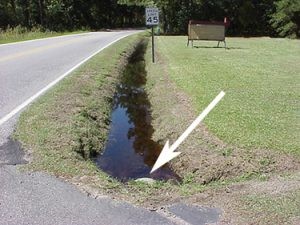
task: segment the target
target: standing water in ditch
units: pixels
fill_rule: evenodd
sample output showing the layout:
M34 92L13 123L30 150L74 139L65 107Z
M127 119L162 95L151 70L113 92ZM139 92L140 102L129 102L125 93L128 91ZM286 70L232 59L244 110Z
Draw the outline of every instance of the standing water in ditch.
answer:
M121 78L121 82L117 87L113 100L113 109L111 117L111 125L109 134L105 149L102 154L96 158L96 162L97 166L110 175L123 181L144 177L148 177L165 180L172 179L178 179L178 176L166 165L150 175L150 172L162 148L162 146L152 140L151 138L154 131L151 125L151 120L150 103L147 95L144 89L146 82L146 75L144 57L146 47L146 43L142 42L138 46L130 58Z

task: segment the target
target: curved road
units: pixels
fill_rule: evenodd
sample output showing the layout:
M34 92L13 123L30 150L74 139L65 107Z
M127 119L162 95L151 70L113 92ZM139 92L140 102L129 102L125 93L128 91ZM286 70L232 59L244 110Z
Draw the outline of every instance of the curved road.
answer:
M37 97L65 76L78 65L105 47L122 38L139 31L122 31L120 32L101 32L78 34L10 44L0 45L0 224L19 224L90 224L172 224L169 220L156 213L121 202L117 202L107 198L95 199L88 197L73 186L58 179L42 173L21 173L14 164L22 163L22 152L18 150L18 145L8 140L20 112Z
M51 38L8 44L0 45L0 145L3 144L11 132L15 116L19 112L18 107L22 107L24 103L57 79L61 78L65 74L82 62L105 47L124 37L137 32L138 31L124 31L120 32L97 32L63 36Z

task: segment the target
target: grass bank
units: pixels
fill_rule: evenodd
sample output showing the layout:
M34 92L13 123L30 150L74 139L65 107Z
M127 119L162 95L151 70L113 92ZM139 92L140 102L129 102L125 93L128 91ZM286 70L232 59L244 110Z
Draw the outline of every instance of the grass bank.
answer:
M147 61L148 81L147 86L152 106L153 125L155 130L153 138L163 144L166 140L170 139L172 143L178 138L198 115L222 89L227 93L225 97L201 124L178 149L184 154L171 162L175 170L182 176L191 175L195 181L204 184L220 180L244 178L285 171L299 169L299 144L297 128L298 117L296 115L299 108L297 101L298 94L295 82L299 70L299 66L278 71L272 68L277 67L277 63L286 63L285 56L295 64L298 56L294 50L288 49L292 53L282 56L277 52L271 57L271 46L281 44L281 50L298 43L291 40L277 40L262 38L247 39L233 38L228 40L232 49L215 48L211 42L201 42L198 48L188 48L184 43L185 37L157 37L157 61L153 65L149 60L151 56L149 50L146 57ZM268 57L263 54L269 55L269 60L264 65L260 62ZM263 81L270 84L262 84ZM257 60L258 56L263 59ZM277 97L271 95L276 93Z
M186 37L162 37L157 37L156 45L158 53L162 55L168 65L167 69L171 79L182 90L189 95L192 101L192 106L199 112L223 89L227 94L220 104L214 110L204 122L208 129L219 138L227 143L248 149L253 148L266 148L283 152L300 154L299 112L300 108L299 100L300 64L300 41L287 39L255 38L227 38L228 50L215 48L216 42L197 42L194 48L186 47Z
M25 28L21 27L18 27L14 28L9 28L5 30L0 30L0 44L4 44L8 43L24 41L36 39L52 37L66 35L70 34L74 34L86 32L87 31L81 31L65 32L45 31L42 30L38 28L36 28L29 30Z
M152 107L154 133L153 138L163 144L170 138L170 145L176 140L198 115L221 90L226 91L226 96L208 116L205 120L182 144L177 150L183 153L171 162L171 166L185 181L185 198L180 200L198 204L219 207L223 209L222 223L227 224L295 224L299 222L297 205L300 203L294 197L299 195L299 174L300 168L299 153L299 93L297 88L300 70L299 63L299 40L260 38L227 38L229 49L215 48L216 42L199 42L195 48L186 48L186 37L166 37L162 36L156 38L156 64L151 64L151 53L149 49L146 56L148 77L147 89Z

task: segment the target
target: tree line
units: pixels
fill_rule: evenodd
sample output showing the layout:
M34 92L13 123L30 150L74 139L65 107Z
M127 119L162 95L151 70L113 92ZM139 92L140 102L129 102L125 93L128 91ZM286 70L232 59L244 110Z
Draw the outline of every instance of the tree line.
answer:
M4 29L8 27L22 26L30 29L31 28L37 27L54 31L60 31L84 29L93 29L142 26L144 10L145 9L141 6L132 5L130 6L119 4L117 0L0 0L0 28Z
M144 26L144 10L145 6L157 6L160 10L161 29L164 33L171 34L185 34L187 30L187 24L190 19L212 21L222 21L225 16L230 20L231 24L228 30L228 34L249 36L258 35L264 35L288 37L300 37L300 0L139 0L35 0L1 0L0 5L0 28L14 27L19 25L28 28L39 27L46 29L57 31L72 30L85 28L88 29L94 29L124 27L139 27Z

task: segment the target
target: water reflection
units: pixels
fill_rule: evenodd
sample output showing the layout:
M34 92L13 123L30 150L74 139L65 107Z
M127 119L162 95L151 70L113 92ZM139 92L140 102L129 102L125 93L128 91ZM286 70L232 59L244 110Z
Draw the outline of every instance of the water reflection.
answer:
M142 43L138 47L135 53L130 57L129 62L124 72L114 97L111 127L106 147L102 155L99 155L96 160L98 166L112 176L124 181L141 177L150 177L149 173L157 158L162 148L162 146L152 140L151 138L154 131L151 125L150 103L147 95L143 87L146 82L146 74L143 56L146 48L146 44ZM177 176L167 165L151 175L151 177L157 179L177 179Z

